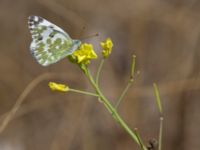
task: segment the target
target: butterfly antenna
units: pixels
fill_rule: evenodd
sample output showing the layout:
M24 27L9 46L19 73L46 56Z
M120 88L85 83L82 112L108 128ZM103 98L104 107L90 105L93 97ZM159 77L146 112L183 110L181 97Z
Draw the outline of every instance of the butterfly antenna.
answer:
M81 35L83 35L84 32L86 28L87 27L83 26L81 31L80 34Z
M87 36L79 38L81 40L83 40L95 37L99 36L99 33L97 33Z

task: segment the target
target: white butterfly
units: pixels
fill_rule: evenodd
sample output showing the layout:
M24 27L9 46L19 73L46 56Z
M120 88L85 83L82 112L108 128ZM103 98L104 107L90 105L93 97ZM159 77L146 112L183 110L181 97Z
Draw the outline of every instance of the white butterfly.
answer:
M54 63L70 55L80 46L81 42L80 40L75 40L71 39L67 33L59 27L41 17L37 16L29 16L28 21L29 29L33 39L31 44L30 47L31 52L36 61L43 66L47 66Z

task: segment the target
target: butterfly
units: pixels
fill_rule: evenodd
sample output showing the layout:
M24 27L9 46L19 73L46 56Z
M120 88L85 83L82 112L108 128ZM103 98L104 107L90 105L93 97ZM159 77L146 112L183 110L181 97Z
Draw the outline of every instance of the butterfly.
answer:
M28 19L28 24L30 32L32 36L32 41L30 45L30 49L31 53L38 63L43 66L47 66L51 64L55 63L64 58L67 56L71 55L74 51L78 49L81 44L81 41L70 38L70 37L64 30L52 23L39 16L29 16Z

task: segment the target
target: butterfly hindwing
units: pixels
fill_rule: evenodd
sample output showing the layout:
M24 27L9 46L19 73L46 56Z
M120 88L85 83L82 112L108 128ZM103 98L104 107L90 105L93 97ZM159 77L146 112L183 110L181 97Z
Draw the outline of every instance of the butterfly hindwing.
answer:
M30 49L32 54L39 64L44 65L42 66L47 66L54 63L71 54L78 48L81 43L79 40L72 40L67 33L57 26L42 18L38 16L30 16L28 20L29 28L32 35L32 42L30 46Z

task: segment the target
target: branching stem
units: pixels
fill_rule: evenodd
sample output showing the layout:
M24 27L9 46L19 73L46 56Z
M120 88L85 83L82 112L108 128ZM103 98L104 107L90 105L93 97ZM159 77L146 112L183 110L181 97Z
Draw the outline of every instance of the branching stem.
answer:
M121 117L116 110L109 101L102 93L98 86L94 80L89 70L87 68L85 73L89 80L95 90L97 95L99 95L99 97L106 108L112 115L112 116L120 125L131 137L140 147L140 143L137 136L136 135L129 127ZM147 150L145 146L144 145L144 150Z

